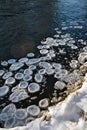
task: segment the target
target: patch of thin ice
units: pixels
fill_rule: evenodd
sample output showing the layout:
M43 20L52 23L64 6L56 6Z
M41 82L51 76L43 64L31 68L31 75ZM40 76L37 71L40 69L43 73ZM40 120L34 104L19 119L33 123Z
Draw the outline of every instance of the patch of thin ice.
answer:
M26 63L28 60L28 58L24 58L26 57L19 59L19 62L24 63Z
M31 59L30 59L25 63L29 66L33 64L37 64L36 63L40 62L40 58L33 58Z
M10 64L12 64L16 62L16 59L9 59L8 62Z
M38 116L40 113L40 108L39 107L35 105L30 105L32 106L27 107L27 110L28 114L34 117Z
M8 66L8 62L6 61L2 61L1 64L3 67L7 67Z
M14 91L13 92L9 97L9 100L16 103L17 102L27 99L29 97L27 93L23 88L23 90L17 89Z
M9 91L9 87L5 85L1 87L0 88L0 97L5 96Z
M34 78L37 83L41 83L43 80L43 75L42 75L38 73L34 75L36 76Z
M40 54L44 55L48 53L48 50L46 49L42 49L41 51L40 49Z
M28 87L28 91L31 93L35 93L39 91L40 91L40 85L34 82L32 83L30 83Z
M27 57L31 58L35 56L35 54L33 53L29 53L28 52Z
M5 84L10 85L14 84L15 82L15 78L11 77L10 76L7 80L6 78Z
M0 76L1 76L6 72L4 70L0 70Z
M22 120L26 118L27 116L27 111L26 110L21 108L22 109L17 109L15 113L15 117L18 119Z
M4 80L12 76L13 74L13 73L9 71L9 72L4 73L3 77L2 77Z
M19 80L23 79L24 75L23 74L18 72L18 73L15 74L15 79Z
M24 65L24 64L20 62L16 62L10 66L10 70L12 71L16 71L23 67Z

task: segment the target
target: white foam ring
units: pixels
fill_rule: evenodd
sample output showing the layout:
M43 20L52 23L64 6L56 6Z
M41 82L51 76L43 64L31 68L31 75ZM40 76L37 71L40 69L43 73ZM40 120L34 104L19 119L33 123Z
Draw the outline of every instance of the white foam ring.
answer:
M28 91L31 93L35 93L39 91L40 91L40 85L36 83L32 82L34 83L30 83L28 87Z
M20 90L21 89L17 89L9 96L9 100L15 103L16 102L17 102L27 99L29 96L25 90L24 89Z
M38 72L39 74L44 75L46 73L46 69L40 69Z
M51 64L47 62L40 62L39 65L41 67L46 68L44 69L52 68Z
M52 66L56 69L61 69L62 67L62 65L58 63L53 63Z
M27 111L26 110L21 108L22 109L17 109L15 113L15 117L18 119L22 120L26 118L27 116Z
M48 53L48 50L46 49L42 49L41 51L40 49L40 54L44 55Z
M13 117L9 119L4 123L4 127L6 128L10 128L14 127L15 122L15 118Z
M43 48L46 49L50 49L50 46L48 45L43 45Z
M44 61L48 60L47 56L44 56L40 57L41 62L42 61Z
M20 87L18 88L23 88L21 89L26 88L28 87L28 82L26 81L21 81L18 86Z
M3 67L7 67L8 66L8 62L6 61L2 61L1 64Z
M28 66L34 64L38 63L39 61L40 63L40 58L31 58L33 59L29 59L27 63L26 61L26 63Z
M8 62L10 64L12 64L16 62L16 59L9 59Z
M54 88L58 90L58 89L61 90L65 88L66 86L67 85L63 82L59 81L58 80L55 84Z
M74 83L79 79L79 75L74 73L72 73L68 74L68 75L64 77L63 81L64 81L69 84L73 84Z
M33 53L29 53L28 52L27 57L34 57L36 55Z
M3 77L1 78L6 79L12 76L14 74L11 72L6 72L3 76Z
M76 60L71 60L70 66L72 69L76 69L78 66L78 61Z
M17 62L15 63L10 66L10 70L12 71L16 71L23 67L24 65L24 64L20 62Z
M35 81L39 83L42 82L43 79L43 75L37 73L36 75L35 73L35 78L34 76Z
M80 64L82 64L86 61L84 60L87 60L87 52L83 52L79 54L78 60Z
M15 82L15 78L11 77L10 76L7 80L6 78L5 84L10 85L14 84Z
M26 63L28 60L28 58L24 58L26 57L19 59L19 62L24 63Z
M23 79L24 76L23 73L16 73L15 75L15 79L19 80Z
M9 91L9 87L7 86L3 86L1 87L0 88L0 97L5 96Z
M39 107L35 105L30 105L32 106L27 107L27 111L31 116L35 117L39 115L40 113L40 108Z
M58 72L59 71L55 71L55 73L54 77L58 79L62 80L68 75L68 71L66 69L62 69Z
M54 73L54 69L49 68L47 69L46 70L46 74L49 75L53 75Z
M24 72L25 75L32 75L33 73L33 71L29 69L25 69Z
M45 109L49 106L49 100L46 98L39 101L39 107Z
M30 65L29 67L29 71L30 70L32 71L36 69L36 66L34 65Z
M8 117L8 119L12 118L15 112L16 112L16 108L14 104L13 105L12 103L8 105L4 108L3 108L1 113L5 113Z
M25 76L24 74L23 80L26 81L31 81L32 80L32 76L27 74Z
M39 49L43 49L43 46L42 45L38 45L37 48Z
M0 70L0 76L1 76L6 72L4 70Z

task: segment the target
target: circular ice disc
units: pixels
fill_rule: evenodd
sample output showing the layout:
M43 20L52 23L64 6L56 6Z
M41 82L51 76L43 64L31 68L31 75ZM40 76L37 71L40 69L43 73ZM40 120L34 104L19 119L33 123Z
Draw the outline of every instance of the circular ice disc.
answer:
M39 84L35 83L30 83L28 87L28 91L31 93L35 93L39 91L40 91L40 87Z
M30 105L32 106L27 107L27 111L30 115L35 117L39 115L40 113L40 108L39 107L35 105Z

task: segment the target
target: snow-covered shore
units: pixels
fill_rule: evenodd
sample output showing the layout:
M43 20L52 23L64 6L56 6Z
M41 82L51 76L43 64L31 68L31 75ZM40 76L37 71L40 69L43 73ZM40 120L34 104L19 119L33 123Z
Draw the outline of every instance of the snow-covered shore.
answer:
M49 112L45 113L45 115L42 115L44 116L33 121L25 126L12 128L8 130L87 130L87 121L86 123L87 117L87 75L86 73L85 80L83 83L82 87L78 90L72 93L63 101L59 103L55 106L50 107L48 108ZM1 128L0 130L6 130L8 129Z

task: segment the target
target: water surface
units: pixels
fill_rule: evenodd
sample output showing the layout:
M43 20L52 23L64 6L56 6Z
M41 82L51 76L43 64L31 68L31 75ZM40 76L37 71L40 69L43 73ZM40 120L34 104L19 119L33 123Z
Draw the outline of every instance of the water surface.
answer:
M75 21L84 21L84 25L85 27L84 31L86 31L87 19L87 1L85 0L40 0L0 0L0 58L1 60L5 60L11 58L18 58L23 57L29 52L35 52L37 51L36 47L40 42L43 38L50 36L51 36L55 33L54 30L55 27L61 27L61 25L64 21L68 26L68 23Z

